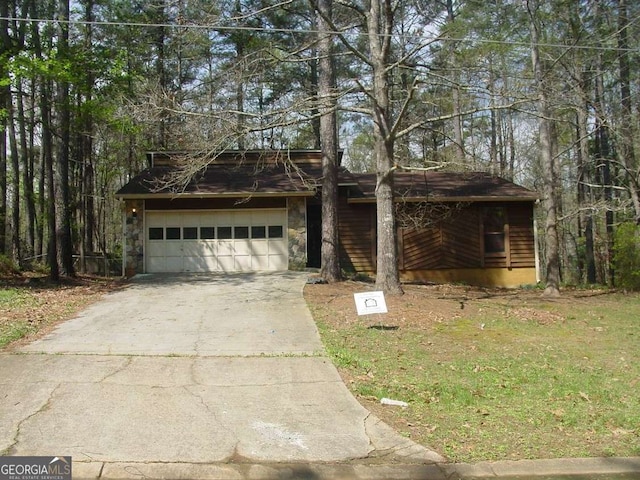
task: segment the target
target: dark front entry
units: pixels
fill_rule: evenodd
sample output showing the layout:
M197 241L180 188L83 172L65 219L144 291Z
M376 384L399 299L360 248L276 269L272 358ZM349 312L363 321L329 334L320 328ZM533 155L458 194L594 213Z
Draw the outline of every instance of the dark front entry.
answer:
M307 205L307 267L316 268L321 268L321 255L322 233L322 210L321 205Z

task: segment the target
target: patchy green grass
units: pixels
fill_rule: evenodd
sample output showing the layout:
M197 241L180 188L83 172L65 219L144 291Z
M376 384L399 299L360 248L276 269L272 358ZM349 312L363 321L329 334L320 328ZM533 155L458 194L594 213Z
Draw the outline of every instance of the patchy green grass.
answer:
M438 451L453 461L471 462L479 460L640 455L640 295L610 294L582 297L575 294L553 302L542 300L536 292L490 298L465 298L465 308L459 309L460 298L434 299L428 290L394 299L389 308L404 311L392 320L400 327L395 330L370 328L375 323L353 317L345 305L353 300L343 284L341 292L332 292L329 301L312 291L331 286L308 286L305 292L327 350L355 395L370 409L407 436ZM379 406L382 396L403 400L411 405L406 409Z
M80 310L98 299L105 293L121 287L120 283L112 279L104 279L96 277L82 276L72 279L68 279L60 283L51 283L46 278L33 276L13 274L5 277L0 276L0 350L22 339L28 340L41 333L45 333L57 323L72 316Z
M16 317L13 312L20 311L25 311L37 305L38 301L35 295L23 289L15 288L0 288L0 348L33 332L34 328L30 323L26 317Z

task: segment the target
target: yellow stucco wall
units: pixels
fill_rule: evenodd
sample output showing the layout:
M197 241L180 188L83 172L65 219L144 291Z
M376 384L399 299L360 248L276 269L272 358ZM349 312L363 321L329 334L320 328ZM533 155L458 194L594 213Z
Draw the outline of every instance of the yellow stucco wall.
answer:
M408 282L451 283L462 283L481 286L496 287L514 288L526 285L531 285L536 284L536 268L515 268L511 269L499 268L457 269L449 269L427 270L405 271L401 271L401 280Z

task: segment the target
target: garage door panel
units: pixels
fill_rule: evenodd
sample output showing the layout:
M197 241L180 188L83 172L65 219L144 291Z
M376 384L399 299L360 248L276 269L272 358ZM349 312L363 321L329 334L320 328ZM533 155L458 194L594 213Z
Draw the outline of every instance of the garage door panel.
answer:
M151 257L147 259L147 270L151 272L163 273L168 271L166 268L166 264L165 257Z
M166 257L166 272L179 272L183 271L183 256L177 257Z
M163 257L166 255L164 242L161 243L153 241L148 243L147 250L147 255L150 257Z
M230 241L219 241L217 245L217 257L232 256L234 253L234 245L233 241L228 240Z
M215 257L200 257L200 263L202 270L200 271L204 272L215 271L219 271L220 269L218 265L218 259Z
M270 254L279 255L287 255L287 246L285 242L283 241L278 240L278 241L271 240L270 242L269 240L269 252Z
M251 269L255 271L262 271L269 270L269 259L268 255L253 255L251 258Z
M217 245L215 241L207 240L198 242L197 247L197 251L196 255L207 257L215 256L217 249Z
M186 257L196 257L206 255L206 245L198 241L184 241L182 248L183 255ZM209 253L210 256L214 253Z
M244 256L245 255L250 255L251 251L251 241L249 240L236 240L234 243L234 251L236 256L240 255Z
M236 255L234 258L234 271L247 272L252 271L251 259L251 255Z
M146 232L145 239L145 257L147 272L197 272L220 271L226 272L241 271L284 270L288 269L288 255L286 238L273 238L273 235L286 234L286 210L247 210L246 211L170 212L147 212L145 219Z
M184 257L183 263L184 271L191 272L196 272L201 273L208 272L217 271L217 260L213 257Z
M197 272L201 271L199 266L200 262L198 257L183 257L183 270L186 272Z
M181 241L175 241L166 241L164 245L165 249L165 256L170 257L181 257L183 254L183 246Z
M253 240L251 244L251 251L252 255L268 255L269 251L269 248L268 241L264 240Z

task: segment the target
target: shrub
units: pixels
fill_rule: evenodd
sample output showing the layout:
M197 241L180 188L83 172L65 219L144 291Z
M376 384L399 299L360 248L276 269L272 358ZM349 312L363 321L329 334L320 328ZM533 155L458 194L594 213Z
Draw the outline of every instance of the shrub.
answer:
M640 290L640 227L635 224L630 222L626 222L617 227L614 239L614 253L613 262L615 270L616 280L616 284L623 288L631 290Z
M20 273L19 269L15 263L12 259L5 255L0 254L0 275L15 275Z

